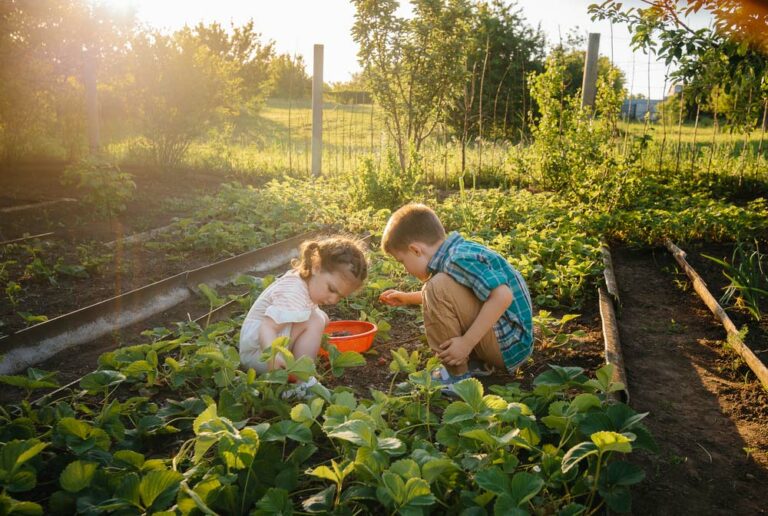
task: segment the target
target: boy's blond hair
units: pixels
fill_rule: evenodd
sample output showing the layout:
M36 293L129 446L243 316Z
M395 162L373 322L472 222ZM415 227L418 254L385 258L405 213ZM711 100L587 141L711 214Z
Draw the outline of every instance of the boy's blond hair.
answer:
M395 251L406 251L410 243L417 242L432 245L445 239L446 235L443 225L433 210L425 205L417 203L410 203L400 208L392 214L385 228L382 236L381 247L386 253L391 254Z

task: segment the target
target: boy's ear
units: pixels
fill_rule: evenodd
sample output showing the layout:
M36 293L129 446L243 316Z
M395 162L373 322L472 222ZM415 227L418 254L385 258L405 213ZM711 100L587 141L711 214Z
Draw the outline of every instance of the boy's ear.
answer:
M408 246L408 251L414 254L418 257L421 256L422 252L423 252L420 246L416 243L410 243Z

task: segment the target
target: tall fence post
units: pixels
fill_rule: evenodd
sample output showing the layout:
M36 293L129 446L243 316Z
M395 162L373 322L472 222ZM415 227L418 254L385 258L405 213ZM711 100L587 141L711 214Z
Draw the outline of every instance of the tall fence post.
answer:
M599 48L600 33L589 33L588 45L584 69L582 87L582 96L581 103L582 107L593 107L595 102L597 85Z
M90 155L97 156L100 150L100 135L96 78L95 63L95 57L91 49L83 50L83 77L86 101L87 127L89 147Z
M324 46L321 44L314 44L313 72L312 93L312 176L317 177L321 174L322 148L322 122L323 100L323 62Z

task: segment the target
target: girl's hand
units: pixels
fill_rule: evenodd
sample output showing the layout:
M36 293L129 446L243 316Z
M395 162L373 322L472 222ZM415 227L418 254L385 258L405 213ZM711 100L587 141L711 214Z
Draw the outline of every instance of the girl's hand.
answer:
M397 290L391 289L386 291L379 295L379 300L384 303L391 306L400 306L408 304L405 297L406 293Z

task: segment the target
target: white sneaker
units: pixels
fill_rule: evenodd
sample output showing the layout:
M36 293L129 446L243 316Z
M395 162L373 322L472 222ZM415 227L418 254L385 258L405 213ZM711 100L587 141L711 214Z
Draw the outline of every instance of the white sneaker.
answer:
M308 392L311 387L319 384L318 380L313 376L310 376L307 381L299 382L290 388L281 393L281 398L285 400L296 399L306 399L308 396Z

